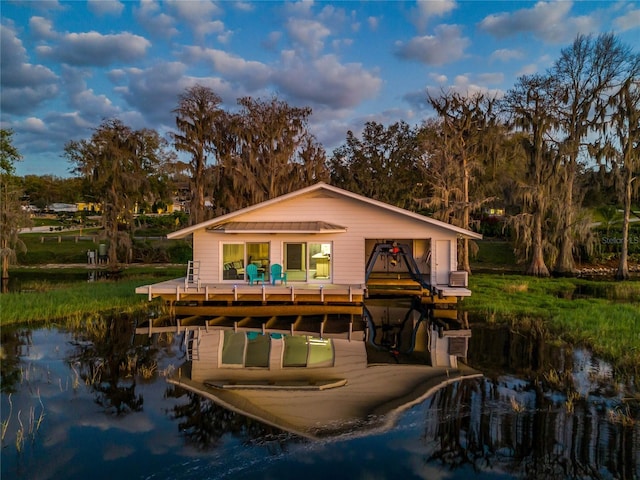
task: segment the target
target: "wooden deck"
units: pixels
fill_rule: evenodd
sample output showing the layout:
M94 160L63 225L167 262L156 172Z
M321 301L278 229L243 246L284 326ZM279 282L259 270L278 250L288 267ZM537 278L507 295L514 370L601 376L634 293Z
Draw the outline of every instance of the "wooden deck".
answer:
M402 277L374 277L365 285L317 284L295 283L272 285L268 283L252 285L242 282L234 284L226 283L222 284L186 283L184 278L175 279L154 284L146 285L136 288L136 294L147 295L149 302L155 298L161 298L169 304L176 315L206 315L213 314L213 306L216 310L221 306L256 306L260 309L246 315L262 314L265 305L288 305L305 306L310 305L333 306L362 306L367 298L379 296L412 297L420 297L423 303L434 304L456 304L459 297L467 296L471 293L468 289L443 286L438 286L434 289L428 289L411 279Z
M278 285L264 284L250 285L246 283L228 284L215 284L195 283L185 284L184 278L143 286L136 288L136 294L146 294L149 300L159 297L172 302L221 302L229 304L248 302L261 304L277 302L335 304L363 304L366 289L361 285L313 284L301 284Z

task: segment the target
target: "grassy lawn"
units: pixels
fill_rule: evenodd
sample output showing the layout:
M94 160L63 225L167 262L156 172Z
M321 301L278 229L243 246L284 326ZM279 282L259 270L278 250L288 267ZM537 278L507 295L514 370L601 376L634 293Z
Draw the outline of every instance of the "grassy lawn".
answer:
M4 326L15 323L25 323L83 317L99 312L111 311L120 312L130 312L148 306L147 296L135 294L135 288L146 284L184 276L184 267L157 268L157 267L131 267L117 280L103 280L92 282L50 282L46 280L31 281L23 286L23 292L0 295L0 309L2 313L0 325ZM65 270L72 274L73 269Z
M588 280L571 278L555 279L542 279L516 275L475 274L470 277L470 288L474 294L463 301L462 306L476 318L492 322L510 323L516 328L536 319L541 319L545 328L552 337L572 344L587 346L599 356L612 362L621 368L636 371L640 368L640 281L618 282Z

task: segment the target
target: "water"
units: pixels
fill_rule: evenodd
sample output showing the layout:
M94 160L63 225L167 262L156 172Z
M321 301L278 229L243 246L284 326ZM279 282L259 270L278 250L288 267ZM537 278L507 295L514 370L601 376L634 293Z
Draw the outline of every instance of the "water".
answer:
M283 479L370 478L374 479L475 478L640 478L640 407L633 380L614 378L610 367L583 350L567 350L545 344L541 339L487 326L474 326L468 347L468 363L484 374L480 377L446 382L434 390L414 379L430 374L416 363L416 351L402 351L400 359L388 354L388 365L376 355L376 367L368 364L364 374L374 372L370 395L341 387L332 391L284 393L291 408L279 408L282 402L261 406L274 415L267 421L239 413L246 405L239 401L230 410L202 395L167 381L185 363L187 351L182 334L136 335L132 320L109 317L101 328L73 332L58 328L2 329L2 479ZM275 426L295 410L297 397L306 395L307 407L299 415L321 419L327 413L310 407L319 395L340 395L340 391L351 393L330 404L339 422L312 426L286 429ZM343 345L361 352L376 346L357 340L333 342L336 356ZM381 399L375 411L365 402L378 395ZM209 362L203 336L200 362ZM250 393L220 398L255 399ZM412 388L400 392L403 377ZM186 369L179 380L187 380ZM349 385L357 388L357 377Z

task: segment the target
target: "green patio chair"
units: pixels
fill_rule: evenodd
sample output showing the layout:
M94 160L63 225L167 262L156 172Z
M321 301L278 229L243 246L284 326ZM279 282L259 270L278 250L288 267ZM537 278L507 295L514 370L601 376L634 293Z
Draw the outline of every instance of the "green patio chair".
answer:
M277 283L275 282L280 280L281 284L287 285L287 273L283 271L281 264L272 264L270 269L271 279L271 284L274 285Z
M246 274L250 285L252 285L256 282L260 282L264 285L264 272L259 272L258 267L254 264L248 264L245 269Z

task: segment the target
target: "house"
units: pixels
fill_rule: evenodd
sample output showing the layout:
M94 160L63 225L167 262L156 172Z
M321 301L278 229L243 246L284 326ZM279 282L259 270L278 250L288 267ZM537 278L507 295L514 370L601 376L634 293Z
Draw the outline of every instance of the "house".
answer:
M192 236L193 256L186 278L167 283L139 287L136 292L152 297L161 296L174 300L210 301L214 298L237 303L243 300L320 303L361 303L366 296L381 294L414 295L423 297L455 300L469 295L466 272L457 272L457 239L464 237L479 240L480 234L320 182L316 184L166 235L170 239L180 239ZM276 264L282 267L283 278L276 282L270 269ZM257 271L257 281L249 277L247 268Z

